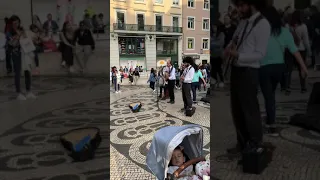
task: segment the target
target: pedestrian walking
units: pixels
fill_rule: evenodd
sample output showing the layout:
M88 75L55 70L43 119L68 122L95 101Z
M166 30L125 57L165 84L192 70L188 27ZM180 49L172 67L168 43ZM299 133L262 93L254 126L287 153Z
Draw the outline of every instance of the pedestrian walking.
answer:
M149 87L153 90L153 93L156 91L155 88L156 79L157 77L154 69L152 67L151 70L149 78L147 83L149 83Z

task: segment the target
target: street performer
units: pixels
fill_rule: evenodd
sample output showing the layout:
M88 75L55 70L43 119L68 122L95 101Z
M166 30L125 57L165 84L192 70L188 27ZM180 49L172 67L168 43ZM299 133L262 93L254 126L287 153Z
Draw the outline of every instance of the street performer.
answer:
M242 21L235 32L233 41L226 47L224 54L232 58L230 66L231 69L230 88L231 108L233 119L237 134L237 147L227 150L228 154L237 154L242 152L246 148L255 148L261 146L263 134L262 129L262 121L261 121L259 104L257 95L259 83L259 74L260 62L264 57L266 53L271 28L269 22L258 11L266 7L266 3L261 2L261 0L233 0L233 2L237 7L242 16Z

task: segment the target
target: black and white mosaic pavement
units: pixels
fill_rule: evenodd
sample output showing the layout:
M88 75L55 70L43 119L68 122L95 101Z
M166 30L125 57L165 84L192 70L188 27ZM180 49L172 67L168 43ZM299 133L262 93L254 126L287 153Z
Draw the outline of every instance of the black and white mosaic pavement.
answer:
M291 116L298 113L305 113L309 96L309 94L301 94L299 91L299 80L294 80L292 85L293 89L291 96L286 96L278 90L276 94L277 99L276 114L277 118L276 121L280 129L280 136L278 137L264 136L264 141L271 142L276 146L273 160L267 169L266 168L262 174L258 175L244 174L242 171L242 166L237 165L237 160L227 160L223 158L226 149L235 145L236 141L236 136L230 113L229 97L225 96L225 92L216 92L216 100L211 105L214 111L210 112L216 114L216 117L211 125L211 136L220 138L211 139L211 145L216 148L211 149L211 155L214 169L212 171L217 178L225 180L236 180L240 179L251 180L290 180L295 179L316 180L320 179L320 134L312 131L288 125ZM263 98L261 97L260 105L262 116L265 116L265 111L263 105ZM309 80L310 85L314 82L319 81L319 78L313 78ZM310 86L309 85L309 92L313 88Z
M79 103L68 103L72 105L60 104L60 108L56 108L24 120L25 117L21 116L22 120L10 119L20 123L4 132L1 132L0 139L1 144L0 147L0 179L9 180L82 180L86 179L93 180L102 180L107 179L109 172L108 166L109 158L109 125L110 119L108 113L109 98L109 94L105 94L97 99L92 99L90 94L102 93L96 89L105 89L106 80L102 78L84 78L62 77L39 77L34 79L33 84L34 93L38 95L38 101L32 104L34 108L41 109L42 96L46 95L55 101L57 97L69 99L72 102L75 100L71 97L79 90L83 90L88 93L80 96ZM59 141L60 134L76 128L93 126L100 128L102 137L102 142L96 153L95 159L84 162L75 162L69 157L69 153L62 147ZM15 99L13 80L9 78L3 79L0 83L0 103L6 102L18 106L23 106ZM82 96L93 100L87 100L81 101ZM3 123L9 119L2 119ZM11 111L15 113L19 113L19 111ZM75 91L67 91L71 89ZM6 124L1 125L6 127Z
M108 162L109 152L109 121L107 105L109 104L108 98L105 98L77 104L41 114L22 123L4 133L0 137L1 146L0 157L0 172L10 177L17 173L22 173L27 174L24 179L41 180L52 180L57 179L62 180L79 179L102 179L108 175L109 171L107 164L102 162ZM84 163L76 163L69 157L68 152L63 149L59 141L59 135L71 129L83 127L100 127L103 141L96 153L95 159ZM65 171L50 175L55 169L63 166L69 166ZM79 172L69 174L68 171L69 168L74 168ZM48 175L42 172L47 171Z

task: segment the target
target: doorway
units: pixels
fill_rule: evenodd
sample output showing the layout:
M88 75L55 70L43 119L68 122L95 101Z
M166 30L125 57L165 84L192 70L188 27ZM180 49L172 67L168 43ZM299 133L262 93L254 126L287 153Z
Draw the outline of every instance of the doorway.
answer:
M155 22L156 26L156 31L161 32L162 32L162 15L156 15L155 19L156 23Z
M125 30L125 16L124 12L122 12L118 11L117 14L117 19L118 29L121 30Z
M175 16L173 16L172 19L173 32L178 32L179 30L179 17Z
M137 21L138 31L144 31L144 25L145 27L144 20L145 22L144 15L145 14L137 14Z

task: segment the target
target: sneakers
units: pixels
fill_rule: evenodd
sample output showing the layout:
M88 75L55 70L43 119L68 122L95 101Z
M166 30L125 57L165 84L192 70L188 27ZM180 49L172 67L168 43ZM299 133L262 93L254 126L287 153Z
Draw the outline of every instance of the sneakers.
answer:
M20 93L17 97L17 100L22 100L23 101L28 99L24 96L24 95Z
M26 95L26 96L21 93L17 96L17 100L24 100L22 101L29 99L36 99L36 97L32 92L28 92Z
M75 71L75 69L71 66L69 69L70 74L71 73L74 73Z
M119 91L115 91L115 93L119 93Z
M64 61L62 61L61 66L65 67L66 66L66 62Z
M36 99L36 97L32 92L28 92L30 93L27 93L26 98L29 99Z

